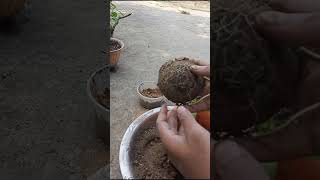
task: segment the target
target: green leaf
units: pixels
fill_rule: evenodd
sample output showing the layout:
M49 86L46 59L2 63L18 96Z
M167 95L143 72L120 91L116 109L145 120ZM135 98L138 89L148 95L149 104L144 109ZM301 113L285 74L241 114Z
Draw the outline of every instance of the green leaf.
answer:
M114 3L110 3L110 9L116 9L116 5Z
M113 31L116 27L118 25L120 18L121 20L123 16L124 18L124 14L120 11L118 10L116 5L114 3L110 2L110 29L112 33Z
M117 17L119 15L115 12L112 12L111 16L113 17Z

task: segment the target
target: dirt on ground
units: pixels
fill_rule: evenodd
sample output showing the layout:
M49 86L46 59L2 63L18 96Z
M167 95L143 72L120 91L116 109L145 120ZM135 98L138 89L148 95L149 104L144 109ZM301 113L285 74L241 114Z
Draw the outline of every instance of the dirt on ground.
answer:
M169 161L168 156L164 147L162 144L158 134L156 128L151 128L142 133L135 144L133 149L135 153L134 154L134 159L133 161L135 178L148 179L183 179L182 175L181 175Z
M210 1L183 1L185 2L177 1L168 1L168 3L171 3L177 6L179 6L183 8L196 10L209 12L210 10Z
M157 3L161 6L167 6L177 8L184 8L186 10L190 9L193 10L204 11L209 12L210 10L210 1L159 1L155 2Z

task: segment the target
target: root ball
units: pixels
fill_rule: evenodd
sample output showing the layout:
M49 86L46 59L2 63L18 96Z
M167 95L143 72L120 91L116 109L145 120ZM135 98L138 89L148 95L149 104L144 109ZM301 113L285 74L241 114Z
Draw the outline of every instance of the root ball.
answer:
M159 71L158 86L165 97L171 101L176 103L183 104L192 100L199 96L204 85L204 81L203 77L200 77L192 73L190 69L192 65L196 65L195 64L194 60L187 58L178 58L180 59L171 60L162 65Z

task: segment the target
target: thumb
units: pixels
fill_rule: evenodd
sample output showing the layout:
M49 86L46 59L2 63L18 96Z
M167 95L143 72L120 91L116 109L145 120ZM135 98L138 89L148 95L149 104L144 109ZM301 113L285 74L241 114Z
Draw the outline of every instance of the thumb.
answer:
M187 131L193 127L193 126L197 125L197 123L190 111L185 108L186 107L180 106L179 106L177 110L178 116L178 118L181 124L185 130L185 132L189 132Z
M210 75L210 66L202 66L195 65L191 66L191 71L195 74L199 76L205 76L209 77Z
M256 26L258 31L265 37L269 39L283 42L296 45L320 45L320 35L316 32L320 32L320 22L319 24L320 13L285 13L274 11L267 11L260 14L256 17Z

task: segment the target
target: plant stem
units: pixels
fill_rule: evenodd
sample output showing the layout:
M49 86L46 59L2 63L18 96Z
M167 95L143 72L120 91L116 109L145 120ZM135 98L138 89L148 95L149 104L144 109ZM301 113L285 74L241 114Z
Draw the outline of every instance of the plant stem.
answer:
M127 17L133 14L131 13L128 14L124 16L119 17L119 20Z

